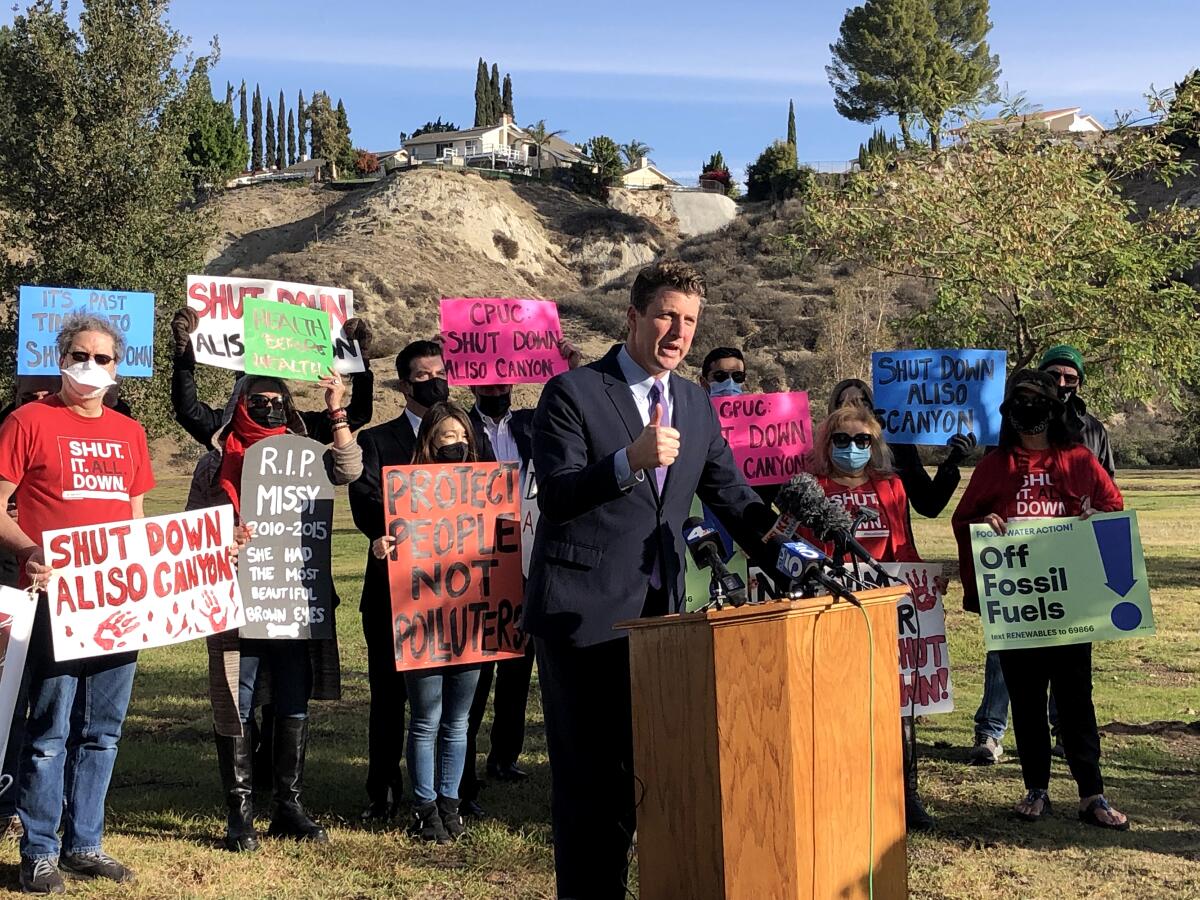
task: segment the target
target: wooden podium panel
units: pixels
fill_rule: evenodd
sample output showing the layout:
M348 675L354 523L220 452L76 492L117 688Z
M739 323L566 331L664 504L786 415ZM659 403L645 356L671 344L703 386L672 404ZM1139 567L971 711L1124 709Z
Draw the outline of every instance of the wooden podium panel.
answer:
M869 858L874 860L874 891L881 900L907 897L895 602L905 591L889 588L860 594L875 635L871 644L862 611L827 597L624 622L630 631L636 773L639 779L638 844L640 895L648 900L683 898L851 898L868 896ZM871 733L874 737L874 797L871 793ZM870 705L870 661L874 662L873 711Z

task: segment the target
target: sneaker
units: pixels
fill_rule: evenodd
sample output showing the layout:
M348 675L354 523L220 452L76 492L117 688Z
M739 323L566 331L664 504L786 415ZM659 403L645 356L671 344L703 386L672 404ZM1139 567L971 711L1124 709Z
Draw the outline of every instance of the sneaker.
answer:
M132 883L135 879L133 871L101 851L90 851L88 852L63 854L59 860L59 868L72 877L83 879L92 879L101 878L120 883Z
M24 832L23 826L19 816L15 815L9 817L0 818L0 832L4 839L14 841L18 840L23 836Z
M999 761L1004 755L1004 750L1000 741L995 738L990 737L976 737L975 743L969 752L969 764L980 766L992 765Z
M20 883L23 893L29 893L60 894L65 893L65 885L62 877L53 859L33 859L22 857L20 863Z

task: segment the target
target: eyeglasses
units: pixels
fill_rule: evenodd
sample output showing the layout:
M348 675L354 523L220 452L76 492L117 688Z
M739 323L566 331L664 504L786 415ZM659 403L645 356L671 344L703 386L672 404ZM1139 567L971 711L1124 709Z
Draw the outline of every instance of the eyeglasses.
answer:
M253 394L248 397L247 406L252 409L264 409L271 408L276 410L280 410L284 409L285 403L283 397L271 397L261 394Z
M1048 372L1057 379L1060 384L1064 386L1077 386L1080 382L1080 377L1075 371L1066 371L1054 369L1049 369Z
M720 383L732 379L735 384L743 384L747 375L742 371L732 371L718 370L713 372L709 376L710 380Z
M75 363L85 363L93 359L98 365L105 366L115 361L114 356L103 354L93 354L80 350L74 350L68 354Z
M860 433L853 436L843 432L833 433L831 440L834 446L840 449L845 449L852 443L860 449L866 449L871 447L873 443L873 436L869 433Z

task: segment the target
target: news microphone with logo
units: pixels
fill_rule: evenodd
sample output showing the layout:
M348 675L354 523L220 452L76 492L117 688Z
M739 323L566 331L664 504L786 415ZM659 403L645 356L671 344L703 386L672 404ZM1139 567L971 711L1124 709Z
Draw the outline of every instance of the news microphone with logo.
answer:
M712 571L711 599L720 603L727 602L734 606L741 606L747 601L746 586L742 577L729 571L722 558L724 547L719 534L698 517L690 517L683 524L683 535L693 560L700 569L708 568Z
M779 572L804 588L815 585L821 587L832 596L845 598L858 606L858 598L839 581L828 574L824 569L832 563L824 552L803 540L780 542L775 566Z

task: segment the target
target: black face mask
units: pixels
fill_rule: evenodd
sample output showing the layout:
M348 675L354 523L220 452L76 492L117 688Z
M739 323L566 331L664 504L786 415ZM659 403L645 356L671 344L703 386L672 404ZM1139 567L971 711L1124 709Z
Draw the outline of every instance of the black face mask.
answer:
M476 404L481 414L495 420L502 418L509 410L511 406L511 392L496 395L479 394L476 399Z
M1052 411L1048 404L1034 402L1032 403L1014 403L1009 412L1009 421L1017 432L1024 434L1040 434L1046 430L1052 417Z
M1058 394L1061 401L1065 404L1069 404L1076 392L1076 387L1072 386L1060 386L1058 389Z
M434 451L435 458L438 462L449 463L465 462L468 455L468 445L464 442L455 443L441 446Z
M448 401L450 396L448 382L445 378L430 378L425 380L412 382L412 398L419 404L427 409L439 403Z
M247 415L253 422L261 427L272 428L277 428L286 424L287 414L284 408L266 407L247 407Z

